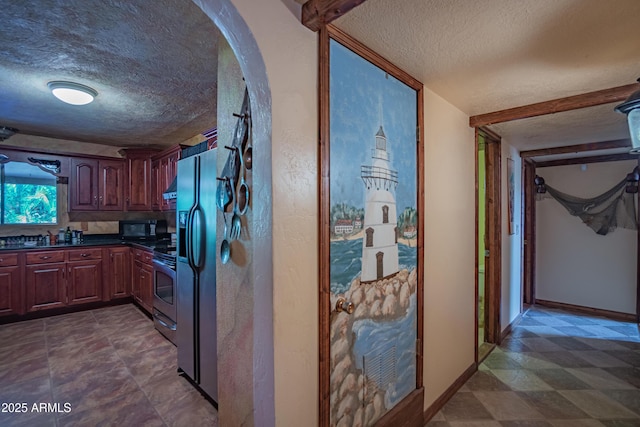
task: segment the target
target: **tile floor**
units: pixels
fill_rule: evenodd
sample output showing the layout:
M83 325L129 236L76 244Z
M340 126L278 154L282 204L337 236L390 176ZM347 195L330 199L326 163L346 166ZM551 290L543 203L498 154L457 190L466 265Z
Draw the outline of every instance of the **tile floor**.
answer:
M176 348L153 328L153 323L132 304L111 307L0 326L0 402L4 405L0 410L0 426L39 426L217 426L217 410L183 378L177 374ZM58 412L37 412L32 405L43 403L59 404ZM9 403L27 403L27 413L7 413ZM65 412L65 404L70 404L70 411Z
M566 427L594 427L598 426L619 427L640 426L640 336L636 324L535 306L528 311L514 330L485 360L474 375L430 421L427 427L501 427L541 427L545 426Z
M27 403L28 413L10 414L0 411L0 426L217 426L217 411L195 389L176 373L176 348L153 329L152 323L134 305L130 304L0 326L0 403ZM464 426L589 427L602 426L617 427L640 426L640 336L635 324L538 307L528 311L509 337L486 359L477 372L426 426L433 427ZM33 411L33 403L58 403L59 413ZM71 404L71 411L66 413L64 403Z

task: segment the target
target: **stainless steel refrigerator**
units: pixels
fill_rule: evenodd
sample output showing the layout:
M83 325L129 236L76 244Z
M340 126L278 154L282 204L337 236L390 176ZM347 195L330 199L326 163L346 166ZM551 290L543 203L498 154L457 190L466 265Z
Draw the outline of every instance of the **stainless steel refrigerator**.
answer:
M179 160L177 171L177 299L177 329L176 340L178 356L178 368L214 401L218 400L216 305L216 209L215 201L216 188L216 158L217 148Z

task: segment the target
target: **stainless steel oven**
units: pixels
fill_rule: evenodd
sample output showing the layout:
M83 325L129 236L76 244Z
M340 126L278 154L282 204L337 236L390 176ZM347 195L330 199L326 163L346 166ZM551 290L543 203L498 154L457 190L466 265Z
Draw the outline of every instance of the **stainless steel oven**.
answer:
M153 266L154 266L153 289L154 293L153 298L153 312L154 324L157 330L162 333L165 337L175 344L175 337L177 326L176 321L177 317L176 284L176 261L175 250L171 251L154 251Z

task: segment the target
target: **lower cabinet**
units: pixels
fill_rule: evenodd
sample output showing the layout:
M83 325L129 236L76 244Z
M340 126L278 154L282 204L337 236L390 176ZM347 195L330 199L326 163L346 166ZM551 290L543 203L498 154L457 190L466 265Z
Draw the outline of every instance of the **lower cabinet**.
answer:
M56 308L69 305L75 305L101 301L103 297L102 252L101 248L82 248L84 249L55 250L36 252L30 252L26 254L25 278L26 292L26 312Z
M26 311L30 312L39 310L56 308L67 305L65 277L66 263L61 262L57 263L32 265L25 266L26 298Z
M15 314L23 314L24 312L22 279L20 266L17 253L2 253L0 256L0 316Z
M122 247L117 247L105 248L103 253L106 253L105 257L108 263L108 267L106 270L104 281L104 301L113 299L124 298L131 296L131 280L130 247Z
M132 289L132 293L134 298L148 313L152 314L153 304L153 277L152 252L142 250L133 247L132 252L133 256Z
M25 281L26 312L31 312L40 310L58 308L67 305L66 266L66 253L62 250L51 250L39 252L29 252L26 254Z
M84 247L17 251L12 253L0 251L0 316L23 315L27 313L97 302L104 302L116 299L133 297L142 308L151 314L153 306L153 286L154 276L152 251L124 246L106 246L104 247Z

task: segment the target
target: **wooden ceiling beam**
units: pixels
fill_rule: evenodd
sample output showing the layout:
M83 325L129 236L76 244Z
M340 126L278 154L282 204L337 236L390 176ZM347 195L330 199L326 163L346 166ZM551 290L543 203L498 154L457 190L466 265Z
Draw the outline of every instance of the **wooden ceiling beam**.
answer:
M303 6L301 20L303 25L316 32L324 25L328 24L351 10L362 3L367 0L308 0Z
M622 102L635 91L640 89L640 83L634 83L628 85L601 90L573 96L507 109L479 115L471 116L469 120L470 127L479 127L509 121L533 117L588 107L617 102Z
M638 160L638 154L624 153L596 156L589 156L585 157L561 159L546 161L535 162L536 168L582 164L605 162L629 160Z
M582 144L567 146L550 148L524 151L519 152L522 158L528 158L541 156L574 153L611 149L631 147L631 142L629 138L623 139L599 142Z

